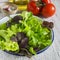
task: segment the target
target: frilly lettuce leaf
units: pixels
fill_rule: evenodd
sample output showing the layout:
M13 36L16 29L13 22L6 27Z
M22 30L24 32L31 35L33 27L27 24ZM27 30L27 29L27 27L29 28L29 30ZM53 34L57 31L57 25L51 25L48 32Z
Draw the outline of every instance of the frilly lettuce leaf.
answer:
M43 21L37 17L32 15L32 13L30 12L25 11L20 14L23 18L22 22L20 19L19 24L10 25L12 26L8 28L6 28L6 25L0 25L0 37L1 35L0 40L0 49L10 51L14 51L19 50L19 47L17 42L12 42L10 39L10 38L12 35L16 35L17 32L22 32L26 33L26 34L29 38L29 42L28 43L29 47L29 51L33 54L37 53L34 51L35 46L36 47L37 47L41 49L41 47L45 47L50 45L52 41L51 38L51 30L50 30L47 28L43 28L41 24L42 24ZM1 38L2 37L4 38Z

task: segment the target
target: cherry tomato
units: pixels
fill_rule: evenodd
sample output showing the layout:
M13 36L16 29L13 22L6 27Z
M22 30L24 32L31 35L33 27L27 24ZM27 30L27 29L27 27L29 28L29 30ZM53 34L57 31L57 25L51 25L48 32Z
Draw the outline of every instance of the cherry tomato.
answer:
M51 0L42 0L43 3L47 4L51 3Z
M40 11L40 8L36 5L35 1L30 1L27 6L27 10L31 12L35 15L38 15Z
M41 12L42 16L43 16L47 18L47 17L51 17L53 14L54 16L54 14L56 10L55 6L54 5L50 3L51 4L46 4L42 9L42 14Z

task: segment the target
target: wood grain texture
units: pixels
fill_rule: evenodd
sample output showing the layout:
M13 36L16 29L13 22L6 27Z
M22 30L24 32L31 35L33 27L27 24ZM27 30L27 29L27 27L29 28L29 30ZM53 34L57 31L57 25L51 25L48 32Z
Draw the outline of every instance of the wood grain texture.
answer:
M54 23L54 41L50 47L45 51L44 52L32 57L31 59L30 57L30 59L26 57L18 56L11 55L2 51L0 51L0 60L60 60L60 0L52 0L52 3L54 3L56 7L56 11L55 15L51 17L46 19L44 18L46 20L55 22ZM0 18L4 17L2 16L4 15L0 13ZM4 1L6 0L3 0ZM1 4L0 3L0 5L1 5ZM1 0L0 0L0 1L1 1Z

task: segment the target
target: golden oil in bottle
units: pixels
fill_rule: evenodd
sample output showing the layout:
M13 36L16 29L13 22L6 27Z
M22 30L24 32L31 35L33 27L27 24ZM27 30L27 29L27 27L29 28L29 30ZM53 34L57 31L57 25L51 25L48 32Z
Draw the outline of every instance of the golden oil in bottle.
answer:
M9 2L11 2L17 5L19 11L20 9L22 11L27 9L27 5L29 1L30 0L9 0Z

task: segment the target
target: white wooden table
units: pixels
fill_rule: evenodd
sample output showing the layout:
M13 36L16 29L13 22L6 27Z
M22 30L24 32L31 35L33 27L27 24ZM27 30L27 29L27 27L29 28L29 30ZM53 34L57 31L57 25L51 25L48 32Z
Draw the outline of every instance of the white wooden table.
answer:
M45 51L44 52L30 58L19 56L17 56L11 55L0 50L0 60L60 60L60 0L53 0L51 1L55 4L56 8L56 12L55 15L49 18L45 19L46 20L55 22L54 23L54 41L52 45ZM0 13L0 18L3 17L3 14ZM4 0L0 0L0 2L2 1L6 1ZM0 3L0 5L1 5L1 4Z

